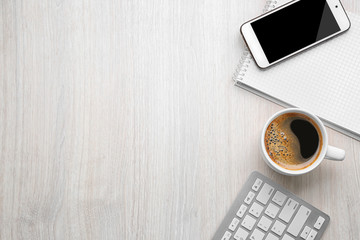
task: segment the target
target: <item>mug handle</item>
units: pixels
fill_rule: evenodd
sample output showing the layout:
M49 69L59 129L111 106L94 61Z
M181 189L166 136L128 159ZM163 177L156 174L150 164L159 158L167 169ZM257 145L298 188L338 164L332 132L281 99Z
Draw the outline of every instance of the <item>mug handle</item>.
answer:
M326 159L338 161L343 161L345 157L345 151L342 149L338 148L328 145L327 151L325 157Z

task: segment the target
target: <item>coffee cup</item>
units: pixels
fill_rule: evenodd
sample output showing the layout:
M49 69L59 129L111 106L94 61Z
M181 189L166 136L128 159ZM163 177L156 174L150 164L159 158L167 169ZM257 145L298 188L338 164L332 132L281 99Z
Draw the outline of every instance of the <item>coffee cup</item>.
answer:
M274 114L266 123L261 134L261 150L264 161L274 170L279 173L291 176L305 174L315 169L325 159L340 161L344 160L345 156L345 151L341 149L328 145L328 136L323 122L315 115L305 110L297 108L288 108Z

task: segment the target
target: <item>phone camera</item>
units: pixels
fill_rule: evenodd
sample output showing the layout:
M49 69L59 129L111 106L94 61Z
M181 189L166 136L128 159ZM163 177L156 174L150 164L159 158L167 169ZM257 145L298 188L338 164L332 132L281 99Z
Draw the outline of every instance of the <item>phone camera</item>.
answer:
M335 8L338 8L338 5L335 5Z

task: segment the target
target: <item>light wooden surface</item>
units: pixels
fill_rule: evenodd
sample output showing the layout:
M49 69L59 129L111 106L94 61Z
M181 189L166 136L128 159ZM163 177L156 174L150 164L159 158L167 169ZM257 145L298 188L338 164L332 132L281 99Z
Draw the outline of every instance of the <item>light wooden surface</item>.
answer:
M22 1L1 0L0 8L0 238L5 239L210 239L216 230L249 174L254 170L262 172L331 216L331 222L322 239L360 239L360 143L329 129L329 142L346 150L347 156L345 162L325 162L316 170L304 176L291 178L279 175L267 167L261 158L258 147L259 133L266 119L281 107L234 86L231 77L243 48L238 28L242 22L260 13L265 0L140 1L136 0L109 1L32 0ZM343 0L346 9L360 14L360 2L356 0Z

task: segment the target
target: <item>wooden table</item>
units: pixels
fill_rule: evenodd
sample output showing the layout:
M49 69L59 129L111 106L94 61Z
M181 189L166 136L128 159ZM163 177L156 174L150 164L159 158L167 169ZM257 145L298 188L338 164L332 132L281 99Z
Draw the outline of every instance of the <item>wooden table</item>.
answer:
M326 162L310 174L299 177L286 177L273 172L261 159L258 145L260 131L265 121L281 107L241 89L234 87L231 78L243 48L239 30L240 23L261 13L265 0L151 1L127 0L116 1L38 0L18 1L2 0L0 4L0 234L0 239L210 239L216 230L249 174L256 169L330 215L332 220L322 239L360 239L360 142L329 129L329 143L346 150L347 156L344 162ZM360 14L360 2L356 0L342 0L346 9Z

